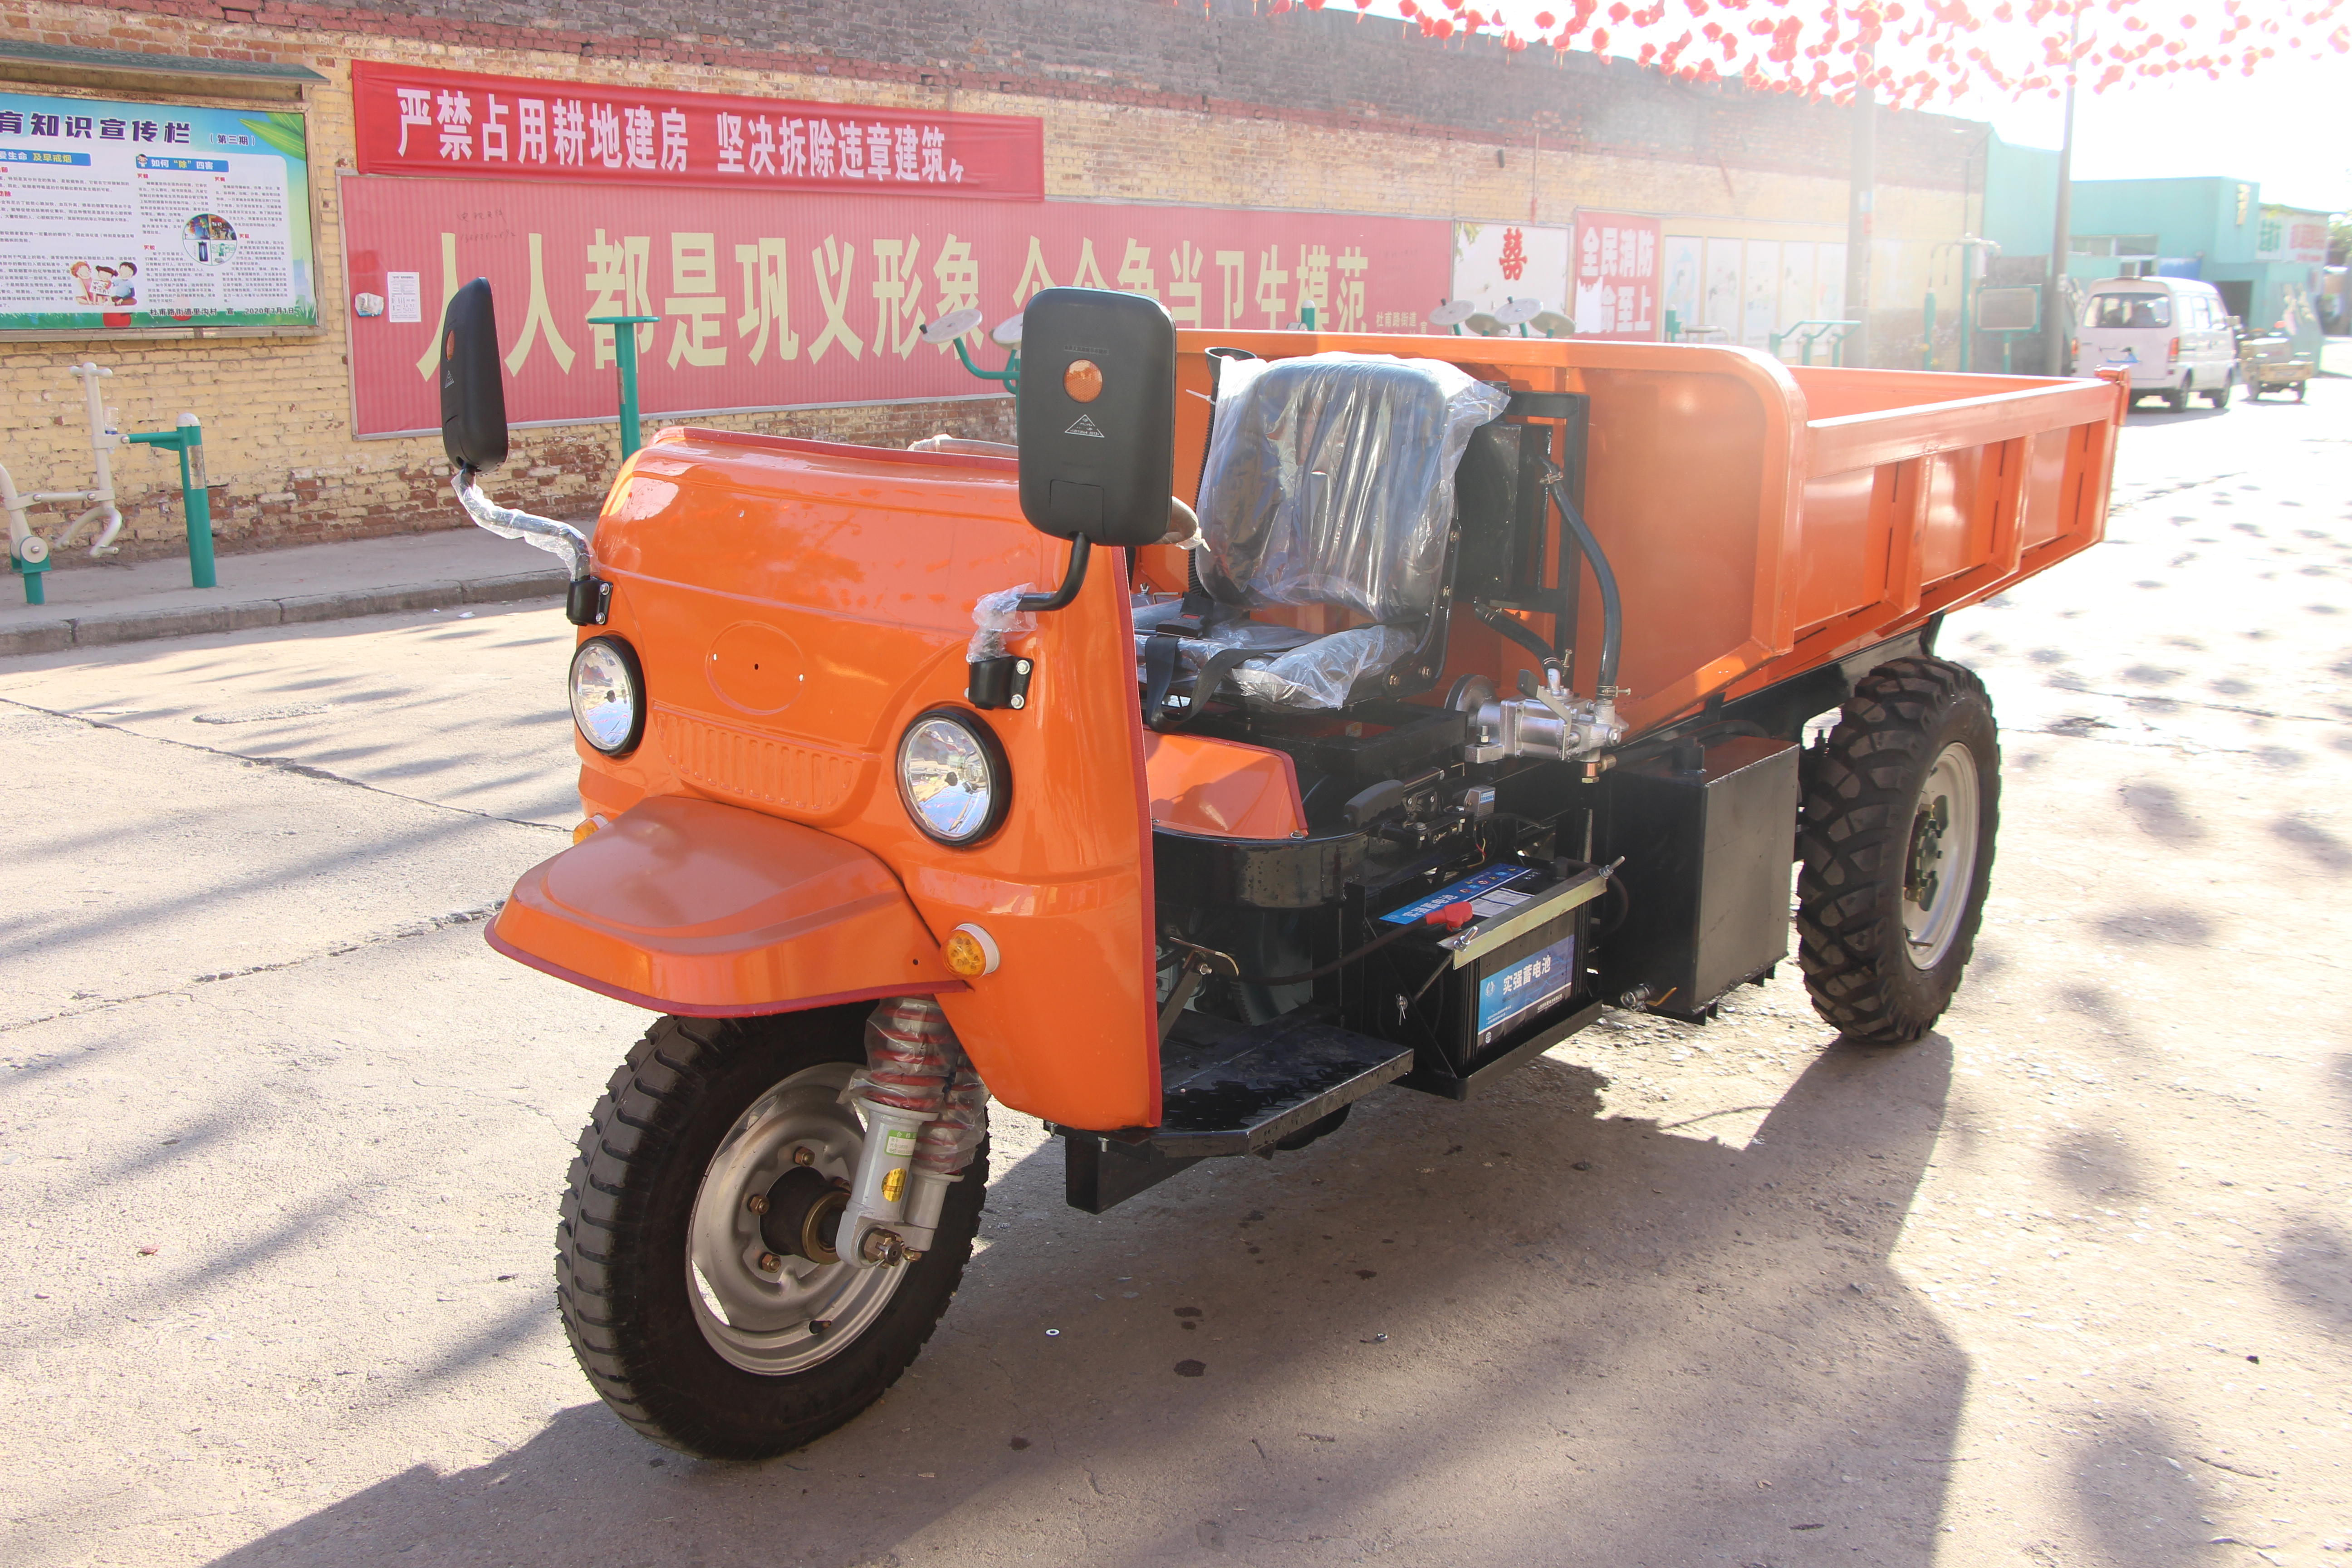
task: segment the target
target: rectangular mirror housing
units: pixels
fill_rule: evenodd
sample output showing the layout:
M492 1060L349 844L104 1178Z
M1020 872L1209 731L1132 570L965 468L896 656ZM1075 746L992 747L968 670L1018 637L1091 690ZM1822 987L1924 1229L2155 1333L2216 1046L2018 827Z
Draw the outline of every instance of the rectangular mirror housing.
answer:
M1144 295L1056 287L1032 296L1022 314L1022 366L1016 406L1022 509L1033 526L1052 536L1114 546L1153 544L1168 533L1173 460L1176 338L1172 321L1160 303Z
M509 449L502 376L490 285L487 278L478 278L457 290L445 311L439 372L442 428L446 456L460 469L489 470L503 463Z

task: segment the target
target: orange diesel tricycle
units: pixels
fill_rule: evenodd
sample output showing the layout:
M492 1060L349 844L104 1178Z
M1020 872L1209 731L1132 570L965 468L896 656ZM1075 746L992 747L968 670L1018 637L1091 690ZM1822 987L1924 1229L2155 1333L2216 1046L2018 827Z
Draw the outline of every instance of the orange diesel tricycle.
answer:
M580 1142L559 1225L560 1310L582 1366L616 1413L654 1439L703 1456L789 1450L853 1416L908 1366L956 1290L982 1210L990 1099L1043 1118L1065 1144L1068 1201L1097 1214L1202 1160L1295 1150L1339 1130L1357 1100L1391 1085L1461 1100L1618 1006L1696 1020L1788 956L1793 859L1798 958L1822 1016L1857 1041L1912 1042L1946 1009L1971 953L1994 852L1999 746L1985 689L1933 650L1941 619L2100 539L2125 384L1787 366L1739 348L1518 339L1183 331L1142 295L1049 289L1024 312L1015 447L935 438L901 452L695 428L666 429L622 466L592 534L496 505L478 487L508 447L489 285L477 279L447 309L441 374L446 445L475 521L566 557L583 821L572 847L522 876L488 940L520 963L661 1016L612 1079Z

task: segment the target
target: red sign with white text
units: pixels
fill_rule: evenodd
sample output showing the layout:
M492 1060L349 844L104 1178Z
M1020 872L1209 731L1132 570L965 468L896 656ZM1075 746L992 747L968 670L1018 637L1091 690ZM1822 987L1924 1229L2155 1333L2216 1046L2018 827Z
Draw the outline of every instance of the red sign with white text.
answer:
M684 185L777 192L897 193L1034 201L1043 198L1041 120L844 104L812 103L544 79L519 79L353 61L358 168L367 174L583 181L663 188Z
M612 328L587 325L589 316L652 315L660 321L638 327L641 408L649 416L990 395L1000 389L968 374L950 346L920 343L921 324L971 306L993 327L1044 287L1072 285L1144 292L1166 303L1180 327L1277 330L1297 321L1307 302L1329 331L1420 332L1427 303L1447 296L1453 226L1443 220L1065 202L972 204L908 193L848 205L827 197L646 189L620 205L595 186L345 176L341 183L356 433L364 437L437 431L436 338L445 300L466 279L489 278L508 374L508 416L518 425L612 418L618 402ZM981 368L1003 369L1005 353L975 329L965 343Z
M1661 336L1658 279L1661 226L1656 218L1581 210L1577 213L1571 267L1573 308L1570 312L1580 337L1644 342L1658 340Z

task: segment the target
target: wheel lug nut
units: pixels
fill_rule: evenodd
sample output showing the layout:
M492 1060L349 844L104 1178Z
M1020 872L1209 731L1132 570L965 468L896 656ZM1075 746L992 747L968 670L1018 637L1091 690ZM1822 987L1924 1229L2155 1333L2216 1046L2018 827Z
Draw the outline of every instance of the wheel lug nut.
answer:
M754 1215L764 1215L769 1212L770 1205L768 1197L762 1194L754 1194L746 1198L746 1208Z
M814 1151L805 1146L795 1148L793 1157L793 1163L797 1165L806 1167L814 1163Z
M771 1252L763 1252L757 1262L760 1271L772 1273L781 1269L782 1261L779 1256Z

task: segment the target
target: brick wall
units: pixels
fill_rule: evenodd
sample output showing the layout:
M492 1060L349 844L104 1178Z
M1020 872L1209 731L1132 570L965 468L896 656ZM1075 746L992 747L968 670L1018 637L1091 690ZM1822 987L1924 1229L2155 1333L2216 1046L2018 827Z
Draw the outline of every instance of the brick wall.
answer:
M349 61L355 57L512 74L1043 117L1048 196L1562 223L1580 205L1843 231L1848 116L1782 96L1671 83L1628 66L1405 39L1399 25L1300 10L1265 18L1229 0L1207 7L1150 0L1078 0L1072 4L772 5L723 11L707 0L664 11L665 36L642 36L644 10L608 0L391 0L364 10L258 0L249 6L135 0L105 5L0 0L0 26L17 36L83 47L302 63L329 79L309 97L323 331L307 338L0 342L0 453L23 489L89 483L79 390L64 367L88 356L115 369L109 391L127 429L163 429L183 408L205 418L216 529L225 551L458 524L436 441L352 439L340 295L342 261L334 173L352 163ZM1887 118L1880 135L1879 233L1906 256L1965 228L1963 193L1980 126L1909 113ZM615 451L610 425L519 430L498 493L510 503L572 517L593 512ZM936 431L1006 438L1010 405L992 399L718 417L710 423L822 438L897 444ZM176 465L132 447L116 454L127 557L179 549Z

